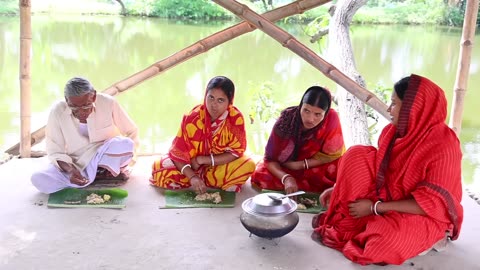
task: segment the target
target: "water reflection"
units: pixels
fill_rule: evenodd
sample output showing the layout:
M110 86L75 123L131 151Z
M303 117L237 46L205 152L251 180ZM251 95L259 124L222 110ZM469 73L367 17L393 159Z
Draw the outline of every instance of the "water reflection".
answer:
M222 25L185 24L157 19L77 16L60 17L34 16L32 20L33 37L32 42L32 130L44 125L50 104L55 100L63 98L63 86L70 77L80 75L89 78L97 89L101 90L196 42L228 26ZM179 65L117 97L139 126L142 139L142 152L165 152L177 131L183 114L202 101L205 86L209 79L216 75L226 75L235 82L237 90L234 104L247 116L253 101L248 91L268 81L273 82L273 101L281 107L296 105L304 90L314 84L321 84L335 90L334 84L316 69L263 33L256 31L235 39ZM377 82L389 86L402 77L412 72L429 77L444 89L450 102L457 66L461 30L448 28L393 26L354 26L352 35L357 67L368 83L367 88L372 89ZM20 126L19 119L20 101L18 75L19 43L19 19L2 17L0 21L0 104L1 129L0 140L2 151L18 142ZM479 46L473 48L469 83L470 89L467 95L461 140L464 148L464 160L463 164L465 183L480 185L480 168L479 147L480 121L474 113L480 99L480 92L472 88L480 83L479 69L480 51ZM247 125L249 152L262 154L270 125L256 121ZM318 51L318 45L309 43L309 38L301 35L301 27L294 25L282 25L314 51ZM327 60L329 55L319 52Z

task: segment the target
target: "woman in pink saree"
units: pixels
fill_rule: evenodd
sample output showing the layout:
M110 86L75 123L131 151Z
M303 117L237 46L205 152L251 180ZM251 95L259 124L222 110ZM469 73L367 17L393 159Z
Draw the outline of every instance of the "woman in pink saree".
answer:
M301 100L300 105L287 108L283 110L280 117L275 124L267 144L263 162L258 165L252 177L252 184L262 189L283 190L288 194L300 190L319 193L335 184L338 160L345 150L341 126L338 115L335 110L331 108L331 94L326 88L314 86L307 89Z

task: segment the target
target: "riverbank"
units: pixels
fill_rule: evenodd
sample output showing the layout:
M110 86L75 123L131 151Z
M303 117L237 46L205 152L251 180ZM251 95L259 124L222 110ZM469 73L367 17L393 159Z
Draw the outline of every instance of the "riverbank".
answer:
M33 14L71 14L94 15L117 15L157 17L161 18L186 21L185 20L208 22L223 20L237 20L236 16L213 3L201 0L180 2L156 0L143 3L116 1L107 2L96 0L85 0L78 2L55 0L43 0L32 4L31 10ZM399 2L383 3L369 2L358 10L352 20L352 24L399 24L442 25L459 27L463 25L465 10L464 5L454 6L447 6L443 0L434 0L427 2ZM321 17L327 18L331 2L324 5L296 16L292 16L286 21L305 24L316 20ZM248 6L256 12L261 13L288 3L289 1L277 1L275 6L264 5L261 1L239 1ZM18 15L18 0L3 0L0 9L0 15ZM478 16L477 24L480 24L480 16Z

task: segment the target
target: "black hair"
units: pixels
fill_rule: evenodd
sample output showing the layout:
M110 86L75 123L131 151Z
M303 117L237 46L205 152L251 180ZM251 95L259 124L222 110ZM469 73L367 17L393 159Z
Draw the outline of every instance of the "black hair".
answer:
M213 78L208 82L206 89L207 92L213 89L217 88L222 90L225 94L229 100L230 105L232 102L233 104L233 100L235 92L235 87L233 82L228 78L224 76L217 76Z
M400 99L401 100L403 100L406 90L407 90L410 78L410 76L403 78L394 84L394 90L396 94Z
M327 113L330 108L331 104L331 95L329 91L325 88L318 86L311 86L313 87L308 88L305 93L303 97L300 106L304 103L320 108L326 112Z

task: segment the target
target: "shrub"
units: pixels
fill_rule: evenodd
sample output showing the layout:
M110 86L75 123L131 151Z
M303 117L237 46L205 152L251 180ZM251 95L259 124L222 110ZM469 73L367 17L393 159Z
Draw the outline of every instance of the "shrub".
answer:
M0 0L0 14L17 14L19 10L19 5L18 1L14 0Z
M153 6L153 13L152 15L161 17L170 18L204 19L206 20L217 19L225 19L233 17L231 14L213 2L206 0L161 0L155 2Z

